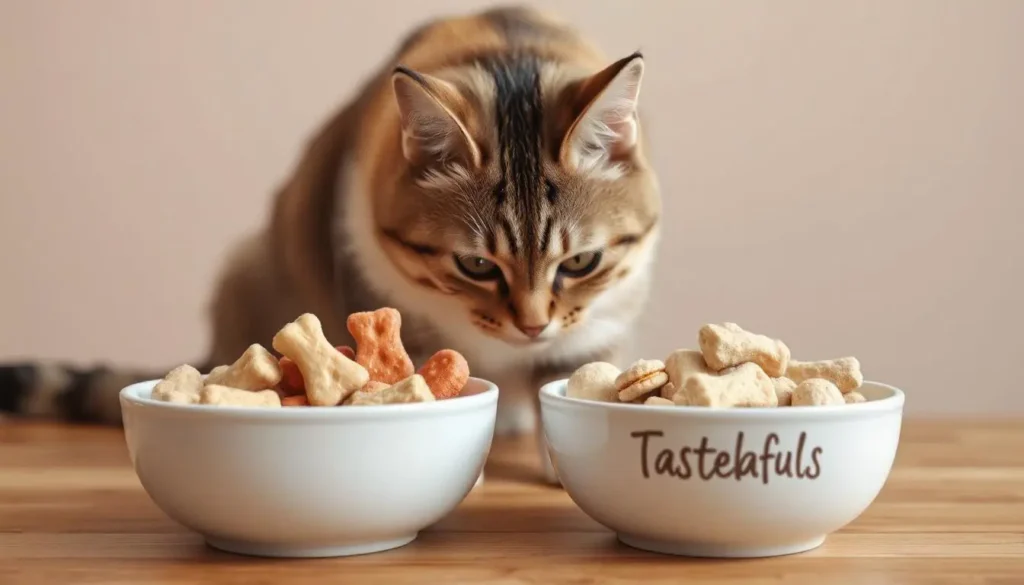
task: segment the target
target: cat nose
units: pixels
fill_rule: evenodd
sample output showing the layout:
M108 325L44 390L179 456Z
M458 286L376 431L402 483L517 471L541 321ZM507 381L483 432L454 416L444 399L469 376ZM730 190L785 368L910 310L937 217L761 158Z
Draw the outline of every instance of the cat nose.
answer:
M531 338L537 338L546 328L548 324L545 323L544 325L536 326L530 326L516 325L517 328L527 336Z

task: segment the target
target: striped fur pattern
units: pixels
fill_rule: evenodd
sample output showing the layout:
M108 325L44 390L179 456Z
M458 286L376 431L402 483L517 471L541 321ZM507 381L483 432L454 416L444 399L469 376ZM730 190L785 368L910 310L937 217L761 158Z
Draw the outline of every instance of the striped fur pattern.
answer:
M251 343L269 344L275 331L304 311L318 314L332 343L351 343L344 325L347 313L388 305L403 311L403 338L414 359L421 361L440 348L451 347L466 355L475 374L500 385L499 432L535 428L536 386L596 359L615 360L644 304L659 234L660 200L655 175L647 160L637 107L645 64L640 53L609 61L572 28L544 12L522 8L503 8L427 23L409 35L387 62L308 144L298 167L277 195L270 223L229 255L210 308L214 339L201 368L233 361ZM12 411L115 423L120 417L110 399L130 377L101 370L89 371L25 365L0 369L0 407Z

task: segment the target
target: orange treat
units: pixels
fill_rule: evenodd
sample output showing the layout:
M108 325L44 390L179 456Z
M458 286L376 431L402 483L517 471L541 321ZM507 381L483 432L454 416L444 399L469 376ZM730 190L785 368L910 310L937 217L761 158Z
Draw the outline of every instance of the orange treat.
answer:
M347 326L356 343L356 362L365 368L369 373L371 380L394 384L412 375L415 370L413 363L405 350L400 337L401 317L399 312L392 308L384 308L369 312L352 313L347 320Z
M310 406L307 397L303 394L298 395L290 396L281 399L281 404L283 407L287 407Z
M286 357L282 357L279 362L282 373L282 378L278 388L288 395L304 394L305 386L301 372L295 363L290 359Z
M424 378L435 397L439 399L451 398L458 395L468 381L470 371L466 359L459 353L450 349L444 349L437 352L425 363L418 373Z

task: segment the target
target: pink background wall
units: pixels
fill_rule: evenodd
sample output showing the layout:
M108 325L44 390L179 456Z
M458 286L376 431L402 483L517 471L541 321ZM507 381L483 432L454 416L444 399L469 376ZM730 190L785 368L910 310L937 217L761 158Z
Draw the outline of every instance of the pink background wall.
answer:
M728 320L785 339L798 356L811 359L853 354L862 360L868 377L899 385L909 393L908 412L924 414L1024 411L1024 389L1019 387L1024 318L1024 230L1024 116L1024 1L959 2L919 1L725 3L707 2L607 2L560 0L548 4L590 33L615 58L642 47L649 63L641 97L665 193L669 222L656 290L637 353L658 358L672 348L692 345L702 322ZM433 15L483 6L471 1L268 1L0 0L0 360L30 356L168 367L199 356L206 347L205 303L226 246L264 220L270 195L290 170L305 139L381 60L408 28Z

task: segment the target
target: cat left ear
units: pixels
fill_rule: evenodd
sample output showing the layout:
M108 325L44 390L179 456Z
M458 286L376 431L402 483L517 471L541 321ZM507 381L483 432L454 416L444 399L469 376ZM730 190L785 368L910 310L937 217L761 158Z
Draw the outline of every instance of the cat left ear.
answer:
M575 88L574 102L582 105L582 109L567 131L561 144L559 154L560 162L567 167L582 170L598 168L614 159L620 158L632 151L638 140L639 127L637 113L638 98L644 69L643 56L638 52L616 62L578 84Z
M464 123L455 112L465 100L454 85L441 79L412 71L404 67L396 67L392 77L392 82L401 122L403 155L414 164L440 164L455 162L471 168L479 166L481 159L480 149L470 135Z

